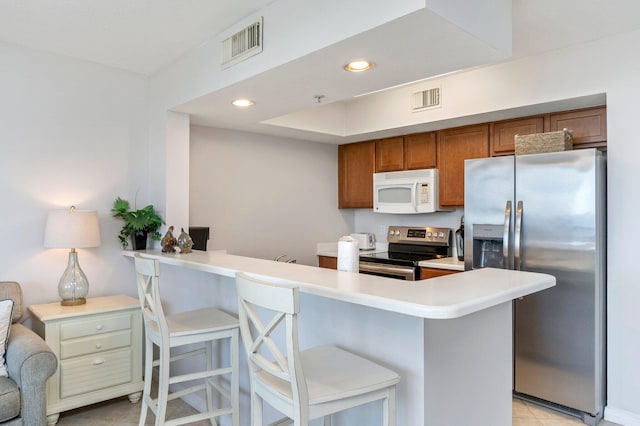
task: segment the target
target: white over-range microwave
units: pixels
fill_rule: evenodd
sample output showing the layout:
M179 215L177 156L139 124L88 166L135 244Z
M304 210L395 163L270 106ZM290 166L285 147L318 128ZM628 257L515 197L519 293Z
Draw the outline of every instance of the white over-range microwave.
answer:
M374 212L382 213L403 214L432 213L439 210L438 185L438 169L422 169L404 171L380 173L374 173L373 177L374 197Z

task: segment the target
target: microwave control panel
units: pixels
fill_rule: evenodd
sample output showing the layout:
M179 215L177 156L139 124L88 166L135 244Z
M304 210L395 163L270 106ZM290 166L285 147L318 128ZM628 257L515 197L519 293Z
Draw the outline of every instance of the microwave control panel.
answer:
M419 195L419 204L427 204L431 203L430 195L431 195L430 187L430 183L422 183L420 184Z

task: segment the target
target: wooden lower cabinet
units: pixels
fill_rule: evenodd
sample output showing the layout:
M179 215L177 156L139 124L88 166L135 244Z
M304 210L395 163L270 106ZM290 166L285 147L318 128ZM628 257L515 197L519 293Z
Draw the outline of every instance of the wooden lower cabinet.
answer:
M450 270L446 269L433 268L421 267L420 270L420 279L426 279L433 278L446 275L453 274L461 272L461 271Z
M373 208L373 180L375 152L375 141L367 141L342 145L338 146L338 208Z
M337 257L328 256L324 256L320 255L319 257L318 255L318 266L322 268L333 269L337 269Z
M465 159L484 158L489 156L489 124L483 124L439 131L437 135L437 155L439 174L439 198L441 207L462 207L464 203L464 163Z

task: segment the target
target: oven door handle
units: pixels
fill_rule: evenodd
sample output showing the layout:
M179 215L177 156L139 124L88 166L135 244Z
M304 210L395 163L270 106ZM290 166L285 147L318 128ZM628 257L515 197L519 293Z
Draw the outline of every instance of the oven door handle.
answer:
M361 272L378 273L390 275L400 276L405 278L408 280L415 280L415 269L412 267L386 266L372 263L368 262L359 262L359 269Z

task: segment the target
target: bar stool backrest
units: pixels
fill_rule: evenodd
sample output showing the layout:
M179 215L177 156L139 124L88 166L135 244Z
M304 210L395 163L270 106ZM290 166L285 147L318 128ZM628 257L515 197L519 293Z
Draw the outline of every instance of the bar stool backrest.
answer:
M252 385L254 387L254 379L258 374L271 376L287 382L291 389L293 412L308 411L308 392L301 365L299 352L297 318L299 311L299 292L297 287L271 283L253 278L243 273L237 273L236 280L239 304L239 317L241 334L247 354ZM285 345L284 354L272 336L278 333L284 328ZM265 323L260 317L269 316L269 320Z
M168 347L169 332L161 302L159 288L159 280L160 270L158 260L141 257L140 254L136 254L134 258L137 277L137 289L145 326L145 332L149 334L152 340L163 347Z

